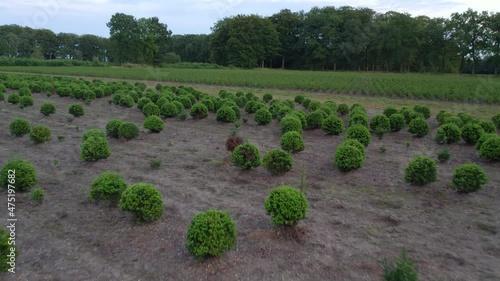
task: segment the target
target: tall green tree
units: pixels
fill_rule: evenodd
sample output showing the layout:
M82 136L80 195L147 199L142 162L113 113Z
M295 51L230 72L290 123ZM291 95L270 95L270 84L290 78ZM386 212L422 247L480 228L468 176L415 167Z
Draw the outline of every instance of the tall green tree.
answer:
M293 57L296 53L296 49L300 38L300 31L302 22L299 13L294 13L287 9L283 9L278 13L273 15L269 18L274 25L279 37L280 47L278 52L281 57L281 68L284 69L286 63L291 61Z
M140 38L140 32L139 25L135 17L121 13L115 13L107 24L110 30L110 37L113 57L117 63L122 64L126 62L130 62L137 63L139 60L139 50L141 49Z

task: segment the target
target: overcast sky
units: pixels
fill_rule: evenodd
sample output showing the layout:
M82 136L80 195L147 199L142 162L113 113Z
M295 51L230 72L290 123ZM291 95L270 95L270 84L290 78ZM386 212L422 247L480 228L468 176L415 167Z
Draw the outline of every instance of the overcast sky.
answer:
M293 11L308 11L315 6L339 6L367 7L379 12L393 11L407 12L415 16L420 15L426 15L432 17L449 17L451 13L465 11L469 7L479 11L500 11L500 0L405 0L401 1L385 0L364 0L338 1L316 0L307 1L293 0L182 0L174 1L148 0L0 0L0 25L13 24L35 28L45 28L50 29L57 33L62 32L81 34L93 34L109 38L109 31L106 24L114 13L119 12L135 16L136 18L157 16L162 23L166 23L173 34L210 34L210 29L218 19L239 14L257 14L265 16L271 15L287 8Z

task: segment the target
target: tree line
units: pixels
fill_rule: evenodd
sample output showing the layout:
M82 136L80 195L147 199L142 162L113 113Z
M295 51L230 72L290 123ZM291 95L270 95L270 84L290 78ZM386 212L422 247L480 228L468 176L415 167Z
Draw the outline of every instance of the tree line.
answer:
M157 17L136 19L132 16L118 13L112 16L107 25L110 30L110 38L104 38L92 35L79 35L64 33L55 34L47 29L36 30L14 25L0 26L0 57L31 57L49 59L71 59L94 60L119 64L128 62L155 65L177 62L181 59L186 62L208 62L221 65L247 68L262 67L294 69L417 72L452 73L497 73L500 62L500 13L479 12L470 9L462 13L454 13L448 18L413 17L409 14L396 12L378 13L368 8L354 8L345 6L340 8L331 7L313 8L308 12L293 12L287 9L268 17L256 15L239 15L222 19L215 23L210 35L172 35L166 24L160 23Z

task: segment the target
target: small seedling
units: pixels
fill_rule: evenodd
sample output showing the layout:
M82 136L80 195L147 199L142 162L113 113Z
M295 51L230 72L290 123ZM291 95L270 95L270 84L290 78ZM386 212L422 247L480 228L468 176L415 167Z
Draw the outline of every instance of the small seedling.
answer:
M73 116L69 116L68 115L67 120L69 123L73 122L74 118Z
M44 190L40 188L36 188L31 192L30 196L32 200L38 202L42 202L44 198L45 194L45 192Z
M447 162L450 158L450 153L448 149L443 149L438 152L438 160L442 163L443 163Z
M57 139L60 141L62 141L66 138L63 136L57 136Z
M409 148L411 144L410 142L406 142L405 144L407 148Z
M379 148L379 149L381 153L385 153L387 151L387 147L384 145Z
M248 118L244 118L242 119L243 123L247 123L248 122Z
M54 165L58 165L60 163L59 160L55 159L57 160L53 160Z
M162 161L158 159L152 159L154 160L150 160L149 165L150 163L150 167L153 169L157 169L160 168L160 167L162 163Z
M186 120L187 116L188 115L184 112L180 113L179 116L180 120Z
M236 128L239 128L241 126L241 122L235 122L234 124Z

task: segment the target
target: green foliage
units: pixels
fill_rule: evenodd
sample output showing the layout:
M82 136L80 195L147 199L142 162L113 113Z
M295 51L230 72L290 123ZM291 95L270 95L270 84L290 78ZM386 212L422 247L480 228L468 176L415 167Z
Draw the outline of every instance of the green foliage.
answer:
M436 181L437 166L435 162L431 159L423 156L418 156L411 160L405 169L405 173L404 177L405 181L415 185L419 185L423 186Z
M456 116L452 116L447 118L446 118L444 123L447 124L454 124L458 126L460 128L462 128L464 125L463 120Z
M491 138L494 138L498 136L495 134L483 134L478 140L475 145L475 148L479 151L483 143L487 140Z
M483 144L480 147L479 152L479 156L482 158L489 160L496 160L496 161L500 160L500 137L496 136L497 137L492 137L485 140Z
M304 111L300 110L293 110L286 114L291 114L289 115L299 118L301 122L302 128L306 128L307 126L307 121L306 119L307 117ZM282 119L281 117L280 120ZM286 108L288 108L287 106Z
M343 116L348 114L349 112L349 108L347 104L343 103L339 105L338 104L337 110L336 110L339 115Z
M415 269L412 261L408 259L406 255L406 251L403 250L400 257L393 261L389 262L385 259L380 262L380 264L383 270L383 281L418 281L418 275Z
M368 121L367 117L365 113L357 112L355 112L349 116L348 122L348 126L350 127L358 124L368 128Z
M353 139L357 140L361 143L366 147L370 144L371 140L371 136L369 131L365 126L358 124L357 124L348 128L346 134L346 138L349 139Z
M267 103L269 103L273 98L274 97L270 94L264 94L263 97L263 101Z
M381 114L378 114L373 117L370 122L370 127L374 132L378 132L382 134L391 130L391 126L389 118L385 115Z
M73 115L75 117L80 117L84 115L85 114L84 109L81 105L77 104L71 104L69 108L69 114Z
M264 167L274 175L284 174L292 169L292 156L287 152L283 150L279 149L273 149L268 152L264 155L262 163Z
M305 97L302 95L297 95L296 97L295 95L294 101L295 103L302 104L303 100L304 102Z
M46 142L51 140L51 132L49 128L45 126L36 126L30 129L30 139L37 144Z
M5 99L4 93L0 91L0 101L4 101Z
M289 226L295 226L298 222L306 217L308 206L308 201L304 194L299 190L292 187L284 185L271 190L269 196L265 201L264 205L267 214L271 216L271 220L273 224Z
M103 131L99 129L94 128L86 131L83 135L83 140L81 141L84 141L90 138L90 137L99 138L106 138L106 133Z
M56 109L55 104L47 102L49 103L45 103L41 106L40 111L43 115L48 116L52 114L56 113Z
M457 114L457 118L458 116L462 121L464 125L468 123L473 121L473 119L471 115L469 113L465 112L461 112Z
M30 198L34 201L38 202L42 202L45 196L45 192L44 190L40 188L35 188L30 194Z
M212 100L208 98L205 98L201 100L201 104L205 105L208 111L212 112L215 111L215 105L213 101Z
M123 192L120 199L120 206L122 210L132 212L139 222L146 222L159 220L162 216L164 211L163 204L163 198L159 191L151 184L139 183L126 188Z
M183 106L185 109L189 109L191 108L193 104L191 99L187 96L181 96L178 98L178 102L180 102Z
M326 114L323 111L319 110L314 110L316 111L313 111L307 115L306 122L308 126L309 129L317 129L321 128L322 124Z
M335 154L334 160L334 164L340 171L345 172L358 169L363 167L364 163L364 154L357 146L346 144L341 143L337 148Z
M165 126L163 121L160 117L155 115L150 115L152 116L149 116L145 119L143 124L144 128L149 130L152 132L157 133L161 132L164 128Z
M29 123L27 120L20 118L16 118L10 123L9 128L11 134L17 137L20 137L30 132L31 128Z
M178 115L180 120L183 121L187 119L187 114L184 112L182 112Z
M9 232L7 231L2 227L0 227L0 273L3 272L8 272L8 271L11 267L9 264L11 257L8 256L12 254L12 258L16 260L18 260L19 256L19 254L16 246L9 243L12 240L9 240L10 236ZM14 251L11 251L11 248L14 248Z
M492 121L495 125L497 129L500 129L500 113L499 113L495 115L494 115L491 120L492 120Z
M128 95L124 95L120 98L119 103L119 105L124 107L129 108L133 107L135 105L135 101L132 96Z
M429 133L430 129L430 125L422 118L417 118L415 119L414 119L410 122L408 131L417 137L423 137L427 135Z
M208 256L219 256L228 251L236 245L237 232L234 223L231 218L227 213L216 210L209 210L206 212L197 214L193 219L188 227L187 234L187 247L188 251L198 258L204 258Z
M394 114L396 114L400 112L393 106L389 106L384 109L383 114L388 118L389 118Z
M254 116L254 120L260 125L265 125L269 124L272 120L272 115L270 111L266 108L261 108L256 112Z
M324 119L321 128L327 135L338 135L344 132L345 128L344 129L344 124L342 119L336 116L332 115L330 115L330 116Z
M30 106L33 106L34 102L32 97L30 96L21 96L19 100L19 106L22 108Z
M162 161L159 159L151 159L149 163L151 168L153 169L157 169L161 167Z
M429 108L423 105L416 105L413 110L416 112L421 113L425 119L429 119L431 116L431 112Z
M401 131L399 130L403 129L406 124L405 119L403 115L398 113L394 113L396 114L392 114L389 118L391 131L394 132Z
M448 149L443 149L439 151L437 156L438 160L442 163L446 163L450 158L451 157L450 153Z
M206 105L202 103L198 103L198 104L193 105L191 109L190 114L193 118L194 119L203 119L207 117L208 117L208 109Z
M7 99L8 103L14 104L18 104L20 100L20 98L19 94L14 93L14 94L9 95Z
M472 123L467 123L462 129L462 133L461 135L463 139L466 143L474 146L479 139L485 132L483 128L478 124Z
M304 150L305 149L305 145L302 136L299 132L294 131L290 131L282 135L280 142L280 144L283 150L294 153L295 152L299 152Z
M317 110L321 107L321 103L318 101L311 101L307 106L307 108L309 112L313 112Z
M118 129L118 133L119 137L124 138L129 140L135 138L139 136L139 129L135 123L129 122L123 122Z
M474 192L479 190L486 184L488 180L486 175L483 169L479 165L471 163L462 165L454 171L452 183L451 188L458 191L460 193L469 193Z
M116 119L111 119L106 125L106 134L111 137L114 138L119 138L119 130L120 126L124 123L122 120Z
M447 118L454 116L450 113L444 110L442 110L437 114L436 119L439 123L440 124L444 124Z
M244 144L240 145L235 148L232 154L231 160L234 165L242 169L249 169L257 167L261 165L260 154L258 148L253 145L249 143Z
M90 191L89 198L93 200L100 201L98 200L107 201L112 204L116 204L118 203L123 192L127 187L127 185L124 179L120 174L111 171L107 171L103 173L98 177L94 180L90 187Z
M168 117L166 118L171 118L176 116L181 112L178 107L173 102L169 103L166 103L161 106L160 111L161 116Z
M435 139L437 143L442 144L451 144L460 141L461 137L461 132L460 128L456 125L452 123L446 123L448 124L441 125L437 130Z
M12 159L7 162L3 167L0 174L0 184L3 188L7 189L9 184L15 186L16 190L22 191L26 191L32 188L38 181L36 177L35 169L31 163L27 160L19 159ZM10 172L8 171L14 171L14 173Z
M160 109L155 103L151 102L145 105L144 106L142 110L143 114L147 117L152 116L160 116Z
M232 123L233 122L237 120L237 118L236 114L232 108L228 106L224 106L219 109L216 114L216 120L220 122Z
M32 90L31 92L30 88L26 87L23 87L19 89L19 94L21 97L24 96L31 96L32 94Z
M152 100L146 97L143 97L139 99L137 103L137 108L142 111L145 105L153 101L150 101Z
M90 137L84 141L81 146L80 156L84 161L93 162L97 161L101 159L105 159L110 156L111 153L108 142L105 138L97 137Z
M364 159L365 156L366 150L366 147L361 143L358 140L354 139L346 139L340 144L343 145L348 145L356 147L362 154Z
M288 115L281 119L281 120L279 124L282 134L284 134L291 131L295 131L299 133L300 134L302 134L302 124L299 118L296 117L291 115Z
M311 99L306 98L302 101L302 105L304 108L308 108L309 103L310 105Z
M480 121L479 124L483 129L485 132L485 133L489 134L496 133L497 129L494 123L490 121Z

